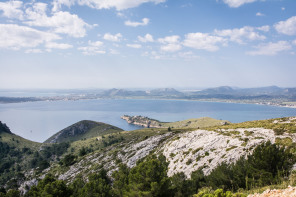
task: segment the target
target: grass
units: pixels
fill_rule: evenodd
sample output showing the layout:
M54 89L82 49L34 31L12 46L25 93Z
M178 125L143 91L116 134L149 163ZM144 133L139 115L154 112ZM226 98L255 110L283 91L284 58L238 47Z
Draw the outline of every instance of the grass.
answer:
M233 146L231 147L226 149L227 152L233 149L237 148L237 146Z
M20 151L23 148L29 148L33 150L38 150L42 144L43 143L34 142L26 139L14 134L4 133L6 132L0 132L0 141L7 143L9 146L18 148Z
M162 123L160 124L164 127L177 128L202 128L214 126L218 126L224 124L224 122L230 123L229 121L219 120L217 120L212 118L206 117L201 118L189 119L186 120L174 122L168 123Z
M291 146L293 143L292 139L288 137L284 138L276 138L275 141L276 144L284 146Z
M245 122L232 124L220 126L215 126L207 129L211 130L228 129L247 128L260 128L271 129L275 131L275 134L282 134L286 132L287 133L296 133L296 126L294 122L293 124L293 120L291 123L282 123L288 119L289 118L275 118L277 119L259 120L253 121L249 121ZM253 133L247 133L245 132L246 135L250 135ZM276 121L278 121L278 123L273 123Z
M54 139L55 137L59 135L57 142L69 142L96 137L112 133L120 132L123 131L123 130L114 126L107 124L99 122L85 120L76 123L62 130L51 137L44 142L48 142L47 143Z

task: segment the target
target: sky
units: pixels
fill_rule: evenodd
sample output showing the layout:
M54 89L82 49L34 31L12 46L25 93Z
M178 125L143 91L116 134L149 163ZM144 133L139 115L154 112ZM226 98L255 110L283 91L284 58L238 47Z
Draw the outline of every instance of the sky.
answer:
M8 1L0 0L0 89L53 89L98 88L162 88L167 87L184 88L228 86L239 87L258 87L274 85L282 87L296 87L296 0L290 0L42 0Z

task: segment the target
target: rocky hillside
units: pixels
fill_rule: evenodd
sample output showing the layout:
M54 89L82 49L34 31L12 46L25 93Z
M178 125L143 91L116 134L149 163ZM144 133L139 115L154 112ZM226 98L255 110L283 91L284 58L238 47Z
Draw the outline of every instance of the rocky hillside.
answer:
M289 141L291 144L296 142L296 134L291 134L285 133L281 136L277 136L272 129L256 128L237 128L235 129L203 130L197 130L176 135L173 139L167 142L164 146L162 151L169 163L169 168L168 175L171 176L179 172L184 172L187 177L190 178L192 172L200 168L202 168L205 175L207 175L220 164L224 162L229 163L233 163L241 157L251 153L254 148L263 142L270 141L273 143L280 143L283 141Z
M59 132L49 140L51 140L70 142L63 145L63 143L52 144L56 147L42 147L36 151L40 153L30 154L33 160L26 161L31 163L35 159L41 162L40 167L29 169L23 168L22 174L25 176L18 182L22 191L35 184L47 174L52 174L58 179L70 183L79 177L87 181L90 175L104 169L107 171L108 177L112 177L113 172L118 171L121 165L125 165L130 169L136 167L148 157L152 155L163 155L167 163L168 167L166 173L168 177L182 176L179 174L184 174L184 180L190 180L193 174L200 170L204 176L208 176L223 163L229 164L233 164L241 158L245 158L253 153L256 148L263 143L269 141L273 144L288 148L295 156L296 148L296 117L289 117L269 120L255 121L233 124L227 124L199 129L197 128L148 128L132 131L122 131L110 125L88 121L81 121ZM48 157L49 152L44 153L45 149L56 152ZM41 165L42 163L47 162L47 165ZM72 136L77 136L76 140Z
M95 143L99 144L110 139L121 139L121 141L108 146L97 152L88 156L72 166L64 172L59 174L60 179L66 180L70 180L79 174L87 175L90 169L94 169L102 164L108 170L110 170L109 174L119 166L114 162L118 159L129 167L133 167L137 161L143 158L153 152L162 153L166 158L169 163L168 176L172 176L179 172L183 172L189 179L192 172L201 168L205 175L209 174L210 172L223 162L229 163L233 163L241 157L252 153L255 147L267 141L281 145L290 146L295 146L296 142L296 133L287 127L296 128L295 122L296 118L281 119L261 121L257 121L213 127L206 129L197 129L189 131L174 129L170 131L158 128L124 132L114 135L109 139L109 136L92 142L87 141L87 143ZM277 132L279 128L287 128L286 131L280 134ZM261 125L264 127L257 127Z
M62 130L51 137L44 142L45 143L55 143L68 142L75 141L83 139L86 139L103 135L109 133L120 132L123 130L114 126L99 122L91 121L87 120L83 120L83 121L78 122Z

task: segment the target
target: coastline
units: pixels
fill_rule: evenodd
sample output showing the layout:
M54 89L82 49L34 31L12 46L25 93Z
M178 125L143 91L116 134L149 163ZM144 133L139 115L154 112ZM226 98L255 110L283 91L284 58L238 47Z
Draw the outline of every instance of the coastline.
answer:
M70 98L60 98L62 97L54 98L55 97L49 98L50 97L42 98L38 97L34 97L32 98L36 98L36 100L32 100L28 101L29 100L20 101L22 100L16 101L6 102L0 101L0 104L14 104L18 103L37 102L44 102L65 101L70 101L91 100L117 100L115 99L122 100L168 100L185 101L189 101L210 102L224 103L245 104L253 104L258 105L273 106L278 107L291 108L295 109L296 107L296 102L287 101L279 102L281 101L276 102L266 101L249 101L251 100L245 101L240 100L214 99L196 99L176 98L164 98L152 97L148 98L140 97L124 97L104 98L76 98L78 97ZM18 98L16 97L8 97L11 98ZM285 104L288 103L290 104Z

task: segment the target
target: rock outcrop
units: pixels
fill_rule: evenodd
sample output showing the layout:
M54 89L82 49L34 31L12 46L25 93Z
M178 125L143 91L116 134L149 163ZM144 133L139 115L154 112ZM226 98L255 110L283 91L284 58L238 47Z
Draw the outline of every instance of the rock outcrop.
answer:
M181 134L175 137L163 147L163 153L166 157L169 164L168 176L171 176L176 173L180 172L184 172L187 177L190 178L191 173L201 167L205 175L207 175L220 164L223 162L232 163L236 161L241 157L251 153L255 147L264 142L269 141L275 144L276 140L288 138L294 142L296 142L296 135L286 133L280 136L276 136L273 130L260 128L240 128L236 129L232 129L215 131L202 130L198 130Z

